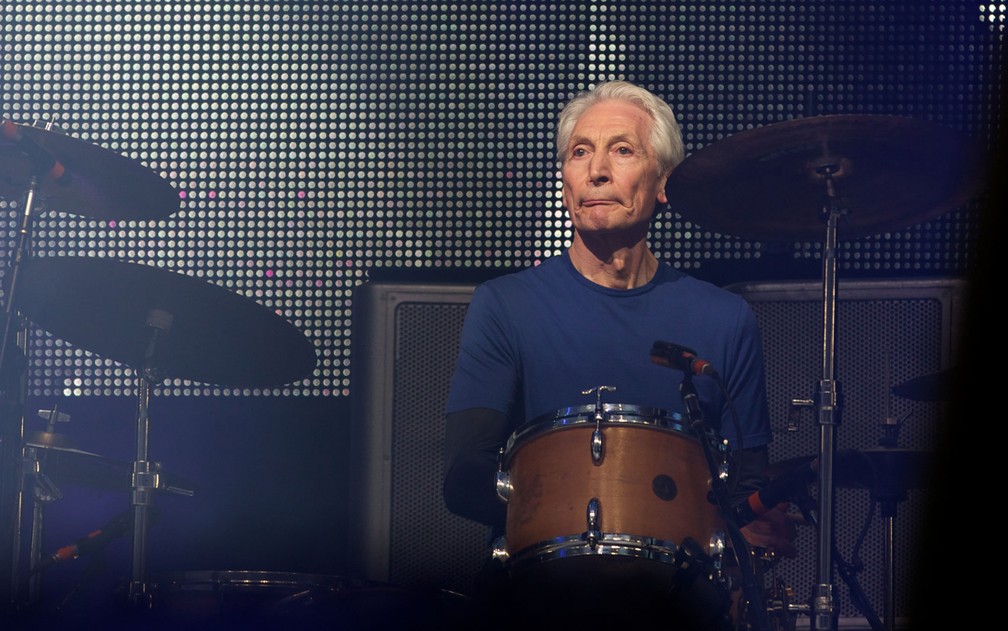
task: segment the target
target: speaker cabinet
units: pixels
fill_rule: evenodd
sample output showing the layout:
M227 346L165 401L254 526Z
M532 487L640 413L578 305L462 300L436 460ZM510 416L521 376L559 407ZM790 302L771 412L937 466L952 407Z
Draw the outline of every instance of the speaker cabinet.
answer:
M354 295L353 347L351 498L349 556L363 577L405 586L435 586L468 593L474 577L489 555L488 529L446 512L441 497L443 410L464 316L474 284L364 283ZM856 452L878 448L884 432L898 427L897 447L926 455L936 449L947 402L923 401L893 395L892 387L922 376L943 372L954 364L964 286L959 279L839 281L834 320L834 379L839 385L841 404L836 431L838 449ZM814 400L823 371L826 323L821 282L764 282L728 286L751 302L762 328L768 380L767 388L775 434L771 450L772 463L817 454L821 430L815 407L792 406L794 400ZM835 515L837 562L847 564L881 619L889 573L885 563L887 523L892 522L893 596L897 617L905 615L915 573L929 570L918 565L916 550L927 501L924 474L909 480L888 520L872 490L846 482L852 476L838 472ZM772 574L793 591L795 602L807 603L816 582L817 541L812 527L801 528L798 559L781 559L771 564ZM845 581L835 578L835 603L842 619L863 620Z
M386 283L365 283L355 291L352 329L351 456L348 558L356 572L367 578L410 588L433 587L471 594L474 577L489 557L489 528L451 514L444 506L441 485L443 465L444 407L456 357L462 325L474 285Z

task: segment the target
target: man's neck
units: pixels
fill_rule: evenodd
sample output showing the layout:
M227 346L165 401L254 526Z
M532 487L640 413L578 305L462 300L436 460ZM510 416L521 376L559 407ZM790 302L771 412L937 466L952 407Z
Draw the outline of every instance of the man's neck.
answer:
M631 246L612 249L597 246L591 247L583 240L576 236L567 252L576 270L589 280L599 285L615 289L631 289L645 285L653 278L657 270L658 264L656 257L652 254L645 241L640 241Z

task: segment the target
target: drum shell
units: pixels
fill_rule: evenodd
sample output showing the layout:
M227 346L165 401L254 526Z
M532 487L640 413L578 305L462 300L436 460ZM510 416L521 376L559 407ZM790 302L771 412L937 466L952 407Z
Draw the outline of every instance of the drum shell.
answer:
M592 434L597 424L585 419L571 423L542 422L512 439L506 460L510 486L506 526L506 545L510 555L520 555L561 537L577 536L587 531L587 505L594 497L599 503L598 529L602 532L629 535L680 545L689 537L706 549L713 535L725 530L716 506L712 501L710 470L698 440L678 425L656 422L646 413L637 420L605 420L598 425L603 438L602 458L596 463L591 454Z

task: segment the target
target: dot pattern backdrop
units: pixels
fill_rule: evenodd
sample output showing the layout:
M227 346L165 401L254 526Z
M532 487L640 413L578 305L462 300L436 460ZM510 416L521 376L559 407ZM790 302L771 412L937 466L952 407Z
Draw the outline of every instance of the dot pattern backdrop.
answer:
M894 114L939 122L988 143L997 133L1004 3L797 0L746 2L191 2L75 1L53 2L2 2L0 81L4 120L45 126L129 158L168 181L180 193L179 211L158 219L102 220L67 212L40 212L33 223L31 251L36 255L102 257L155 266L217 284L281 315L310 339L319 357L316 371L299 381L264 389L230 389L173 377L159 386L164 395L350 395L350 328L353 289L377 274L416 272L441 281L497 274L561 254L571 235L562 203L551 129L561 106L569 96L605 79L625 78L651 88L670 102L680 118L689 154L748 128L819 114ZM845 276L962 276L974 263L981 198L938 219L847 243L838 259ZM655 219L650 237L659 256L693 275L728 281L751 276L761 269L780 279L820 268L821 243L772 244L742 240L669 211ZM39 330L30 337L31 395L130 395L134 370ZM13 251L25 200L0 199L8 252Z

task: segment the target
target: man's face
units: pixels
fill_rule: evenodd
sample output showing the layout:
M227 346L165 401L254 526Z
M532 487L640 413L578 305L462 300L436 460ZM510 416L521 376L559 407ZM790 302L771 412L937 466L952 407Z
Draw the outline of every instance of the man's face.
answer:
M665 188L667 176L658 173L657 161L649 141L650 120L645 111L636 106L619 101L603 101L592 106L583 113L576 124L570 139L562 172L563 186L563 202L577 231L585 235L595 233L631 232L643 237L653 214L656 202L666 203Z

